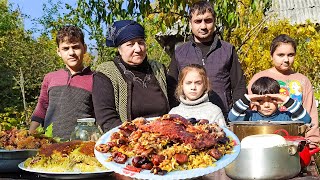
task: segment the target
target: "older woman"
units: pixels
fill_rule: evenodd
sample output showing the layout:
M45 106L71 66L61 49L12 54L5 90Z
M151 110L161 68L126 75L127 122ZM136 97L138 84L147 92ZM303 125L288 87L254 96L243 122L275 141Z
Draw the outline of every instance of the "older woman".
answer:
M106 131L121 124L121 122L139 117L151 117L163 115L169 111L166 88L166 79L164 66L156 61L150 61L147 57L144 28L137 22L130 20L122 20L114 23L108 30L107 40L106 44L110 47L117 47L118 54L113 61L105 62L99 65L97 69L98 73L94 76L93 99L94 109L97 123Z

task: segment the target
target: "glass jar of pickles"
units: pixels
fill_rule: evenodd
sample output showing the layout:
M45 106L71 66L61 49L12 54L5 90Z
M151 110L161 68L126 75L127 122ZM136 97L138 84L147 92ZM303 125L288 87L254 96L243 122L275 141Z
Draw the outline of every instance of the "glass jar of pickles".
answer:
M80 118L82 119L77 119L77 127L76 125L75 130L71 133L70 140L75 140L92 141L96 141L100 138L103 133L101 129L98 125L95 124L95 118Z

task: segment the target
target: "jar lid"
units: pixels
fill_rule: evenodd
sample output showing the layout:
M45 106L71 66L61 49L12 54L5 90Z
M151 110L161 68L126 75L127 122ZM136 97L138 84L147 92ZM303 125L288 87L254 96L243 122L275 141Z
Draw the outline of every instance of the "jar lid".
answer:
M95 118L79 118L81 119L77 119L77 122L95 122Z

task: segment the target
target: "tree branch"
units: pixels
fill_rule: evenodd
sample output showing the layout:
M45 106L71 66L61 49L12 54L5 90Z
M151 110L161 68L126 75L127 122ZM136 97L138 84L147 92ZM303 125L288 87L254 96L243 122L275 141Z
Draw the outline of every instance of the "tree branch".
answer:
M265 23L267 19L271 18L268 16L264 18L263 19L262 21L261 21L255 26L251 29L247 33L244 38L244 40L242 40L242 42L239 47L238 46L237 52L239 52L244 44L252 37L250 36L256 32L259 32L262 26L261 25ZM259 31L254 31L258 29L259 29Z

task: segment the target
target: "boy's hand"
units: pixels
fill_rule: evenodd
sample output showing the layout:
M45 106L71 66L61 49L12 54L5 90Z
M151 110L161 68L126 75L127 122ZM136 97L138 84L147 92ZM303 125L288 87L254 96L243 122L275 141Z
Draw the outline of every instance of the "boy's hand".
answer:
M282 104L283 103L287 100L288 96L283 95L279 94L266 94L267 97L271 98L272 101L276 101L278 104Z
M256 105L260 105L260 101L265 97L265 95L251 94L246 96L250 99L251 103L251 104Z
M247 96L250 100L253 105L260 105L260 102L266 102L264 101L274 102L278 104L282 104L283 103L287 100L288 96L283 95L279 94L267 94L263 95L251 94L252 95L247 95Z

